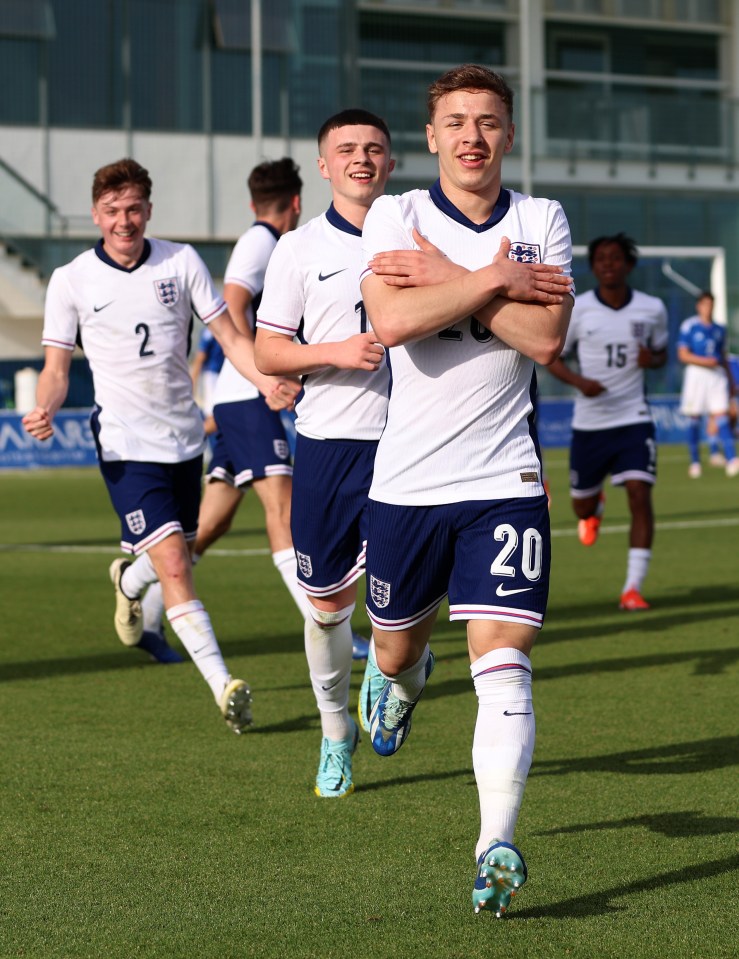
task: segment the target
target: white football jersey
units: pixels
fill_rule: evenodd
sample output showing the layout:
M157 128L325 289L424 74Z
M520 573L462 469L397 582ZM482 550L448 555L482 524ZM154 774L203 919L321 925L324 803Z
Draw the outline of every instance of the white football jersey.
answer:
M129 271L106 256L101 243L53 272L47 290L42 344L73 351L78 337L91 368L99 416L102 457L105 461L125 460L170 463L183 462L200 454L205 446L202 417L194 400L188 358L194 312L206 325L227 308L201 259L190 246L149 238L142 261Z
M268 266L263 295L257 314L257 326L271 331L295 336L308 344L345 340L368 329L359 284L361 253L361 232L338 214L332 205L328 211L280 238ZM385 424L389 378L389 372L384 362L378 371L348 370L329 367L309 374L303 378L304 395L296 407L298 432L311 438L377 440Z
M226 268L224 284L237 284L249 291L252 297L248 310L249 314L248 319L253 330L255 326L255 308L262 293L267 265L279 238L279 233L269 224L258 221L238 239ZM231 362L226 359L220 372L214 394L213 405L254 399L260 395L256 386L238 372Z
M434 335L389 349L392 381L387 424L379 444L370 498L397 505L432 505L465 501L542 495L541 468L533 424L535 381L534 363L468 318ZM511 258L560 265L569 275L571 258L570 231L560 203L504 190L488 223L475 225L445 197L437 181L432 189L378 198L369 212L363 229L363 276L368 274L367 264L380 251L416 248L411 235L414 226L454 262L475 271L492 261L504 236L512 240Z
M586 397L578 391L574 401L573 428L584 430L611 428L652 420L645 393L645 371L637 365L639 346L645 345L656 351L664 349L668 341L666 305L658 298L632 289L629 302L619 309L614 309L601 301L593 289L576 298L563 354L575 353L582 376L599 381L606 389L597 397Z

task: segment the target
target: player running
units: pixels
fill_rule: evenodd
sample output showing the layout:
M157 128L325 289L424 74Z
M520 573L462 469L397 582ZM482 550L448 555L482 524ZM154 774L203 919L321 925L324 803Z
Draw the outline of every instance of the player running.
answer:
M625 487L631 519L626 578L621 593L620 608L631 612L650 609L641 592L649 568L654 534L654 521L651 491L656 480L657 454L654 425L645 394L645 370L663 367L667 358L667 312L662 300L631 288L627 278L639 259L634 241L621 233L592 240L588 249L590 267L599 285L576 299L563 353L577 355L579 374L559 358L548 367L552 375L579 390L575 398L570 458L572 507L579 520L578 536L585 547L596 543L604 507L603 482L610 472L612 485Z
M501 76L483 67L468 64L444 74L429 87L427 138L430 151L439 158L439 178L430 189L377 199L364 223L362 293L374 331L389 351L392 381L387 423L379 443L371 491L367 563L367 609L374 628L370 652L386 680L371 712L372 747L381 755L396 753L409 734L413 712L435 663L428 644L439 606L448 594L451 620L465 621L472 676L479 705L472 752L481 814L476 850L477 873L472 896L474 908L502 914L527 876L527 867L512 840L535 742L530 653L544 617L549 585L550 547L549 519L534 421L535 362L548 363L560 353L571 308L571 244L568 223L558 202L521 195L501 186L503 158L513 147L512 91Z
M257 320L256 357L258 367L267 374L304 374L304 395L297 405L297 443L294 468L291 524L300 582L311 602L311 618L305 626L305 647L312 684L320 714L323 737L315 793L324 799L345 796L353 791L352 758L360 733L348 710L352 655L351 617L355 607L357 582L364 570L367 498L377 443L385 422L389 376L382 347L368 325L359 287L362 227L369 208L384 189L395 162L390 158L390 134L384 121L363 109L350 109L329 118L318 133L320 175L331 184L332 203L327 211L280 240L269 264ZM360 717L362 703L373 677L368 671L360 697Z

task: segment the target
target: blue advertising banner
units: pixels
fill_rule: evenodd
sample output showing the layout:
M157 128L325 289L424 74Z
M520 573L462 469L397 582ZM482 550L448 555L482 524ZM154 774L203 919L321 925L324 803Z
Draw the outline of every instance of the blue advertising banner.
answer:
M96 465L97 461L95 445L89 423L90 410L60 410L54 420L54 436L48 441L38 441L25 432L21 422L22 416L14 411L0 411L0 469L22 469L64 466L81 466Z
M13 411L0 411L0 469L22 469L64 466L91 466L97 464L95 446L89 423L89 409L60 410L54 420L55 433L50 441L40 442L29 436L23 429L20 415ZM540 398L537 423L542 447L568 447L571 436L572 401L568 399L552 399ZM649 400L656 426L658 444L685 443L687 432L687 420L678 411L679 400L678 396L661 396ZM292 452L294 452L294 415L286 413L283 418Z

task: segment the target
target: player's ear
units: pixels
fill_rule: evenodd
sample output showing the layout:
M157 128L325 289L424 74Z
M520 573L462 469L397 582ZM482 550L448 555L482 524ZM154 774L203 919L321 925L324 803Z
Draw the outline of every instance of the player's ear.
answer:
M395 168L396 164L396 159L391 157L389 161L388 168L388 173L392 173Z
M324 179L329 180L330 178L327 166L325 159L320 155L317 161L318 167L320 174Z
M515 124L511 121L509 128L506 138L505 153L509 153L513 146L515 135Z
M435 136L432 124L427 124L426 127L427 142L429 150L432 154L436 154L438 152L435 141Z

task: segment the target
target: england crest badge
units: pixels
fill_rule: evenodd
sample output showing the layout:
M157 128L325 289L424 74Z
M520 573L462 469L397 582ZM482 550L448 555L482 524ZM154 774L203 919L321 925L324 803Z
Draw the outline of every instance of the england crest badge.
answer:
M386 608L390 602L391 584L380 580L374 576L370 576L370 595L373 603L379 609Z
M540 248L538 244L516 241L511 243L511 248L509 252L509 258L516 261L524 263L537 263L541 261L540 252Z
M312 576L312 564L311 557L296 550L296 556L299 569L303 576L307 579Z
M143 511L144 510L138 509L125 515L126 522L131 532L135 535L143 533L146 528L146 523Z
M179 283L177 277L172 277L161 279L154 281L155 290L159 301L164 305L168 307L174 306L179 301L180 293Z

